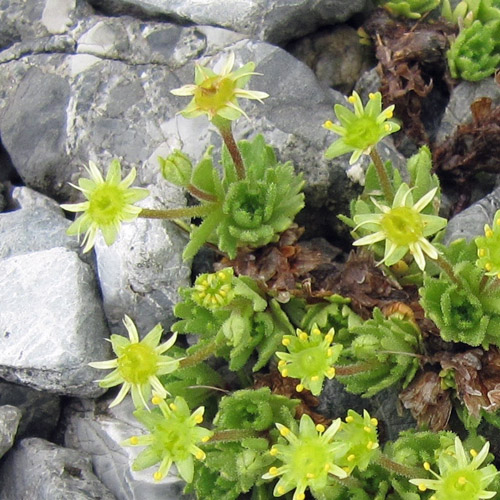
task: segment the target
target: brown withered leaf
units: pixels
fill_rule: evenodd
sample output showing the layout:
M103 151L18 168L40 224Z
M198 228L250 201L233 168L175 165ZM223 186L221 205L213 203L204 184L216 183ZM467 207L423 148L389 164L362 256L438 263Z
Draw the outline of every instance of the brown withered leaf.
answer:
M350 307L364 319L370 318L374 307L383 308L397 302L410 303L410 296L409 289L404 289L394 280L384 274L381 267L376 266L372 253L363 248L351 252L341 272L332 276L323 284L326 289L351 299Z
M405 408L410 410L419 427L425 426L433 431L437 431L445 429L448 423L452 408L449 392L441 388L441 379L438 374L433 371L424 371L418 375L405 390L400 393L399 398Z
M403 123L403 132L420 144L429 142L421 117L423 100L429 95L437 81L446 87L451 85L446 78L445 53L449 46L448 36L457 28L443 22L428 23L424 22L413 23L403 20L394 20L384 9L376 9L362 27L371 36L375 44L376 56L379 62L377 69L381 77L381 91L385 105L395 104L395 114Z
M253 251L240 251L236 258L232 260L225 258L215 265L216 270L231 265L237 275L247 275L265 284L268 289L282 295L289 294L299 295L303 294L301 282L306 280L310 283L317 281L311 276L312 271L323 270L328 270L328 274L335 271L337 267L333 260L340 254L340 250L328 244L323 240L314 240L307 242L297 242L305 230L295 224L280 235L279 241Z
M471 122L459 126L454 134L433 149L433 162L435 170L443 181L452 182L460 188L462 192L470 193L470 179L479 172L500 173L500 106L493 106L490 98L483 97L473 102L471 108L473 118Z
M470 413L477 418L480 414L481 408L492 413L500 407L500 351L495 347L491 347L487 352L480 348L468 350L462 353L438 353L433 359L438 359L443 369L450 369L454 371L457 397L464 403Z
M318 398L312 394L309 390L305 389L300 393L295 390L296 385L301 381L289 377L283 378L278 370L265 374L256 374L255 377L254 389L258 389L262 387L269 387L273 393L287 397L291 399L298 399L300 402L296 410L296 418L300 419L303 414L309 415L316 424L322 424L326 426L330 425L331 420L313 410L319 403Z

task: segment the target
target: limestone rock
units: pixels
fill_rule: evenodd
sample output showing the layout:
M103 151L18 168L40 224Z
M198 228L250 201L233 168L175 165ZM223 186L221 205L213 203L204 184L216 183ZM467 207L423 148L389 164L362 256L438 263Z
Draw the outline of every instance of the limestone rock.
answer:
M10 449L14 442L15 437L20 419L21 419L21 412L18 408L8 405L0 406L0 458Z
M88 366L89 361L108 359L110 349L104 339L109 335L95 285L94 275L90 267L81 261L74 252L61 248L47 250L13 257L0 261L0 275L4 284L0 289L0 376L9 381L22 383L32 387L62 394L94 397L104 392L94 382L97 372Z
M90 458L75 450L66 449L39 438L28 438L21 441L8 455L0 467L0 498L7 500L16 500L32 498L39 500L90 500L114 500L114 496L109 491L93 474Z

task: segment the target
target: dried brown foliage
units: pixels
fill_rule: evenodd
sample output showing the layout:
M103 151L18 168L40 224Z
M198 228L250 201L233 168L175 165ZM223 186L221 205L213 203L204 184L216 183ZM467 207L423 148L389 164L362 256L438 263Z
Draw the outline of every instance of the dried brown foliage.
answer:
M375 51L379 64L377 68L381 78L381 91L385 105L395 104L395 114L403 123L403 132L420 144L428 143L428 137L421 118L422 102L430 93L437 80L445 82L446 64L445 52L449 47L448 37L457 29L444 22L427 23L423 22L412 23L391 18L387 12L378 8L365 23L363 27L375 43Z
M434 149L433 156L434 167L440 178L453 182L464 188L470 181L471 177L481 172L500 173L500 106L493 106L490 98L483 97L473 102L471 106L472 116L472 121L458 127L454 134Z

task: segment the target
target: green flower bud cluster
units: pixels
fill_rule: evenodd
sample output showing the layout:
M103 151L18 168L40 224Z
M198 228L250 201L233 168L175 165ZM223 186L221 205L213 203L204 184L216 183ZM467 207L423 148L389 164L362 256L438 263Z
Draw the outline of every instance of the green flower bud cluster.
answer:
M383 3L383 7L393 15L400 16L412 19L418 19L425 13L434 9L440 5L440 0L393 0L389 1L385 0Z

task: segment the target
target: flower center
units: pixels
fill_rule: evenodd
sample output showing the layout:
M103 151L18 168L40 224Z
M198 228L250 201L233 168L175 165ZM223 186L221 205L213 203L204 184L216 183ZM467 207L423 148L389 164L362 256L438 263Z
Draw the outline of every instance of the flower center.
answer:
M88 213L92 220L100 226L103 226L111 224L116 221L126 203L122 190L117 186L104 183L105 184L100 185L92 192L90 197Z
M118 359L118 370L125 381L134 384L142 384L148 381L149 377L156 374L158 355L153 348L141 343L135 343L126 347L123 353Z
M377 143L380 138L381 132L381 125L377 123L374 118L367 116L356 118L346 129L346 134L344 138L344 141L347 145L355 148L364 150Z
M423 235L424 225L419 213L411 207L395 207L382 217L380 224L388 239L399 246L405 246L418 241Z
M447 498L460 499L467 500L473 498L478 498L477 496L481 491L480 474L476 471L472 471L458 470L445 479L442 489L443 492L447 492Z
M327 354L321 346L307 348L301 352L297 353L297 363L302 373L306 376L312 376L320 374L326 371L328 367L327 360Z
M218 75L207 79L200 85L196 89L194 95L195 102L200 109L214 113L221 109L234 99L234 91L236 87L236 83L229 78Z
M192 295L192 299L201 306L210 309L216 309L227 306L231 302L234 297L234 292L232 282L233 273L227 269L212 274L202 275L196 280L194 289Z
M327 450L318 437L308 439L296 447L290 464L293 477L304 477L307 479L316 479L323 475L327 474L325 466L329 463L329 458Z

